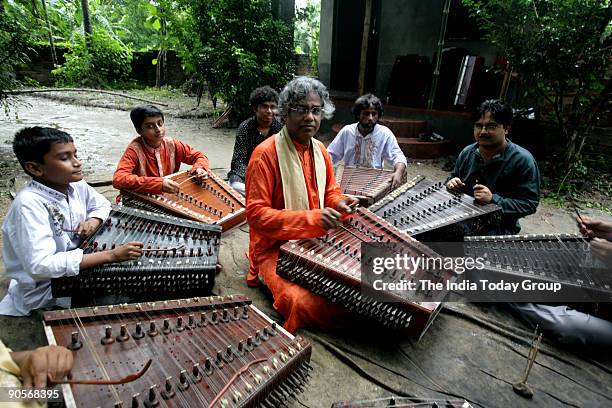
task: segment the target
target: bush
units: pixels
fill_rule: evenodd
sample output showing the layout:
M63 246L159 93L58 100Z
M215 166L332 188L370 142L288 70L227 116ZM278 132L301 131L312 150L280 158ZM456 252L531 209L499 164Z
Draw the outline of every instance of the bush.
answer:
M0 104L7 113L10 106L9 92L14 89L20 86L21 82L16 78L15 71L16 67L27 64L29 61L26 50L30 49L30 41L29 32L26 26L18 19L6 13L0 13Z
M206 82L212 94L212 98L220 98L231 108L238 123L253 113L248 100L251 90L266 84L279 90L291 78L295 68L292 41L293 27L282 21L272 18L271 0L220 0L212 2L208 0L193 0L189 2L189 19L183 34L184 50L180 52L185 68L201 81Z
M102 30L97 30L90 36L90 46L88 50L84 36L78 36L76 40L69 44L69 51L64 55L66 63L52 71L56 78L59 85L74 85L98 87L117 81L126 80L131 70L132 51L120 41L112 37L106 32Z

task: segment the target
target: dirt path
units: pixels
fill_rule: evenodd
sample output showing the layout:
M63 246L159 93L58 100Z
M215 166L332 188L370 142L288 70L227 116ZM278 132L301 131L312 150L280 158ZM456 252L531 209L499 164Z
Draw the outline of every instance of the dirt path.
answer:
M2 162L15 160L10 149L10 141L17 130L25 126L46 126L55 127L70 133L75 139L77 148L84 165L85 177L99 179L110 178L115 169L117 161L132 138L137 135L130 120L128 111L85 106L78 106L45 98L28 96L19 98L21 104L14 109L9 118L3 117L0 123L0 139ZM177 138L207 153L213 168L224 169L229 168L234 140L234 129L211 129L211 119L205 118L184 119L166 115L167 135ZM6 164L0 168L14 167ZM2 174L2 179L7 175Z

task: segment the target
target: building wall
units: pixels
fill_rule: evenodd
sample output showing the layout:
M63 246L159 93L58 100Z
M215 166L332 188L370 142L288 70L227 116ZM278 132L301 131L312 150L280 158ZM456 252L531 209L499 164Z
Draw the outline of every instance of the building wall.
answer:
M387 85L395 59L398 55L417 54L427 56L431 59L436 49L440 23L443 0L431 0L427 1L415 0L387 0L382 2L379 41L379 47L376 76L376 93L383 98L387 92Z
M378 52L376 64L376 70L375 93L384 99L387 93L387 87L392 68L397 56L411 54L426 56L434 64L433 57L436 52L444 0L382 0L381 7ZM334 0L321 0L321 17L319 61L319 77L326 85L330 84L332 60L333 20ZM495 52L490 44L480 41L453 41L447 40L445 47L463 47L475 54L485 57L485 65L493 64L495 57ZM361 37L354 40L361 42Z
M333 32L333 19L334 21L333 10L334 0L321 0L320 31L320 38L319 49L318 66L319 78L328 88L330 84L331 72L332 44Z

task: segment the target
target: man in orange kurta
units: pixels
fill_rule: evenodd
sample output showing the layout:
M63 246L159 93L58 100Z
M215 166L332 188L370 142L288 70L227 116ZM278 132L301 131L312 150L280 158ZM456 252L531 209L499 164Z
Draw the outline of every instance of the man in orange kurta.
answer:
M179 192L179 185L174 181L163 177L178 171L182 163L192 164L191 174L204 176L209 169L208 159L203 153L180 141L167 137L163 113L157 108L151 105L143 105L135 108L131 111L130 116L136 130L140 136L132 140L120 160L113 177L113 186L117 189L156 194L163 192L174 193Z
M290 282L276 274L276 264L280 246L287 240L305 239L324 235L328 229L340 226L342 213L350 213L357 203L356 199L343 196L334 176L331 160L323 144L312 138L318 131L322 115L330 116L334 109L324 85L312 78L298 77L290 82L281 93L279 105L280 111L285 120L285 126L280 133L265 140L254 151L248 166L246 176L246 210L250 231L249 259L250 269L247 275L247 285L258 286L259 274L274 296L274 308L286 318L284 328L293 333L300 327L315 326L328 329L342 325L349 312L341 306L336 305L298 285ZM287 207L298 207L301 199L303 209L288 209ZM297 169L294 173L288 172L287 166Z

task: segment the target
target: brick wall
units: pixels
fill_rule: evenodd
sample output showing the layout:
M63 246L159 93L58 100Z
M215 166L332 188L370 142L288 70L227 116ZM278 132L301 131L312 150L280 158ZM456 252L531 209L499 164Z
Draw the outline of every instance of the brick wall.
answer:
M54 84L54 80L51 71L54 69L52 61L50 48L47 46L34 47L29 53L30 63L17 71L17 75L20 79L25 77L34 79L43 86L50 86ZM156 66L152 64L153 59L157 58L158 50L153 50L146 52L137 52L133 53L132 68L130 78L149 86L155 86L156 70ZM167 63L168 83L175 86L180 85L188 78L181 66L181 62L174 51L167 51ZM63 54L68 50L62 47L56 47L56 51L60 65L65 61Z

